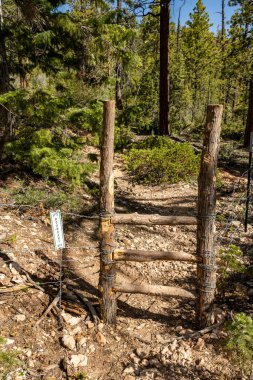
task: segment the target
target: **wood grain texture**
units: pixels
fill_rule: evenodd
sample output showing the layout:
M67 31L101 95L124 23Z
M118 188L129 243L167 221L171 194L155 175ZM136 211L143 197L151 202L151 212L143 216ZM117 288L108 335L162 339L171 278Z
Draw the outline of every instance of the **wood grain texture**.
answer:
M193 262L197 262L198 258L196 256L186 253L181 252L159 251L132 250L122 249L122 250L118 249L114 251L114 259L117 261L125 261L146 262L159 260L170 261L180 261Z
M114 227L111 223L111 216L114 211L114 190L113 167L114 143L114 131L115 109L115 101L106 101L104 104L103 127L101 146L100 182L100 266L100 270L99 289L101 293L101 315L104 322L110 324L116 324L116 296L113 287L115 279L115 263L113 260L113 251L115 243L114 236Z
M145 294L149 295L168 296L168 297L183 298L195 299L196 296L195 296L194 292L188 291L184 289L176 287L157 285L144 284L120 283L116 282L114 286L114 290L118 292L125 293Z
M198 283L198 292L197 309L196 314L198 326L202 328L212 325L212 308L215 294L216 282L216 261L214 243L215 213L216 199L216 188L215 190L217 160L219 148L220 135L223 107L222 105L209 105L207 108L207 114L204 135L204 140L201 161L200 171L198 183L198 213L197 236L197 256L202 260L198 265L197 273Z
M152 215L148 214L143 214L133 213L131 214L115 214L112 218L112 223L117 224L143 225L149 226L156 225L193 225L197 224L197 218L188 216L164 216L156 214Z

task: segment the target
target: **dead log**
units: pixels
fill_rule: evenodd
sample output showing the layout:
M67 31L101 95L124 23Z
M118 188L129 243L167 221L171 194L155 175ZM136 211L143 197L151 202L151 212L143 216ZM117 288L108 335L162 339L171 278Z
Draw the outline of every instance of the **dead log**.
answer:
M222 105L209 105L207 108L207 114L204 135L204 139L200 170L198 184L198 213L197 236L197 256L202 260L198 265L197 273L198 281L198 294L196 315L198 324L200 328L204 328L212 324L212 311L216 285L216 260L214 246L215 213L216 197L216 188L215 190L217 160L219 148L220 135L223 107Z
M152 215L133 213L131 214L115 214L111 220L113 224L121 224L144 225L150 226L154 225L197 225L197 218L188 216L164 216L156 214Z
M152 251L136 250L118 249L114 251L114 260L119 261L125 261L146 262L158 260L175 261L197 262L198 257L191 254L181 252L159 251Z
M193 292L177 287L164 286L160 285L141 284L123 283L125 284L119 283L115 283L114 288L115 291L123 293L145 294L150 295L165 296L169 297L184 298L195 299L195 295Z

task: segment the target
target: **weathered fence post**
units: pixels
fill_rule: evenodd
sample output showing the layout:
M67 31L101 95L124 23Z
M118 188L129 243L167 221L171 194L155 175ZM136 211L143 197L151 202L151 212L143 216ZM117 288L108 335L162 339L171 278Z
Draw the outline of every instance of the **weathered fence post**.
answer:
M204 134L204 138L199 177L198 184L198 213L197 236L197 254L200 260L197 271L198 288L197 309L197 323L200 328L204 328L212 323L212 308L215 294L216 282L216 260L214 246L215 212L216 198L216 188L215 190L217 160L219 148L220 133L223 109L223 105L209 105L207 108L207 114Z
M113 259L113 252L115 247L114 236L114 227L111 220L114 210L114 185L113 166L114 144L114 132L115 110L115 101L104 101L103 128L101 146L100 184L100 274L99 287L101 294L101 315L105 323L114 324L116 321L116 296L113 287L115 280L115 263Z

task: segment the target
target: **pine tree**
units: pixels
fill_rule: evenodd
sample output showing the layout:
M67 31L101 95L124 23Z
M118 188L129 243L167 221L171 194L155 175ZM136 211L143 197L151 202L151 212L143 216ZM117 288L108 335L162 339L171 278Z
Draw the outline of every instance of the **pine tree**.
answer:
M231 20L231 26L230 33L232 38L233 44L232 54L234 59L236 60L235 66L240 77L249 85L245 88L248 94L248 104L247 117L244 138L244 147L248 147L250 140L250 133L253 132L253 62L252 64L253 56L253 4L251 0L232 0L229 5L235 5L239 6Z
M214 76L214 60L216 47L214 35L210 31L210 26L209 17L201 0L197 0L196 6L194 8L192 13L190 13L190 20L186 22L186 27L183 28L182 36L183 46L183 50L185 58L189 84L192 92L192 122L200 122L203 114L203 111L207 103L212 100L212 96L213 90L212 86L213 82L211 80Z

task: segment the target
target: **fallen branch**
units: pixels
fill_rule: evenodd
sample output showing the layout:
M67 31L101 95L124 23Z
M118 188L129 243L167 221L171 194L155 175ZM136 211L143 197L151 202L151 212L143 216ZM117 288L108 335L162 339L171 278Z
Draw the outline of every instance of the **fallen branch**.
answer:
M13 286L7 287L0 287L0 293L9 293L23 290L31 287L31 285L26 283L25 284L21 284Z
M36 323L35 322L34 328L38 326L42 321L55 306L56 306L60 299L60 291L50 304L39 319Z
M84 295L72 288L70 288L71 292L75 294L80 301L88 308L92 316L94 323L98 323L100 320L93 305L91 303Z
M19 272L19 274L24 274L26 277L29 283L34 287L39 290L43 292L45 292L43 288L40 286L34 281L33 281L28 272L17 263L18 262L11 261L11 263L10 263L13 267L13 268Z
M222 321L210 326L205 328L194 333L188 334L187 334L183 336L178 337L177 339L194 339L199 338L199 337L204 335L212 331L220 326L225 322L223 321Z

